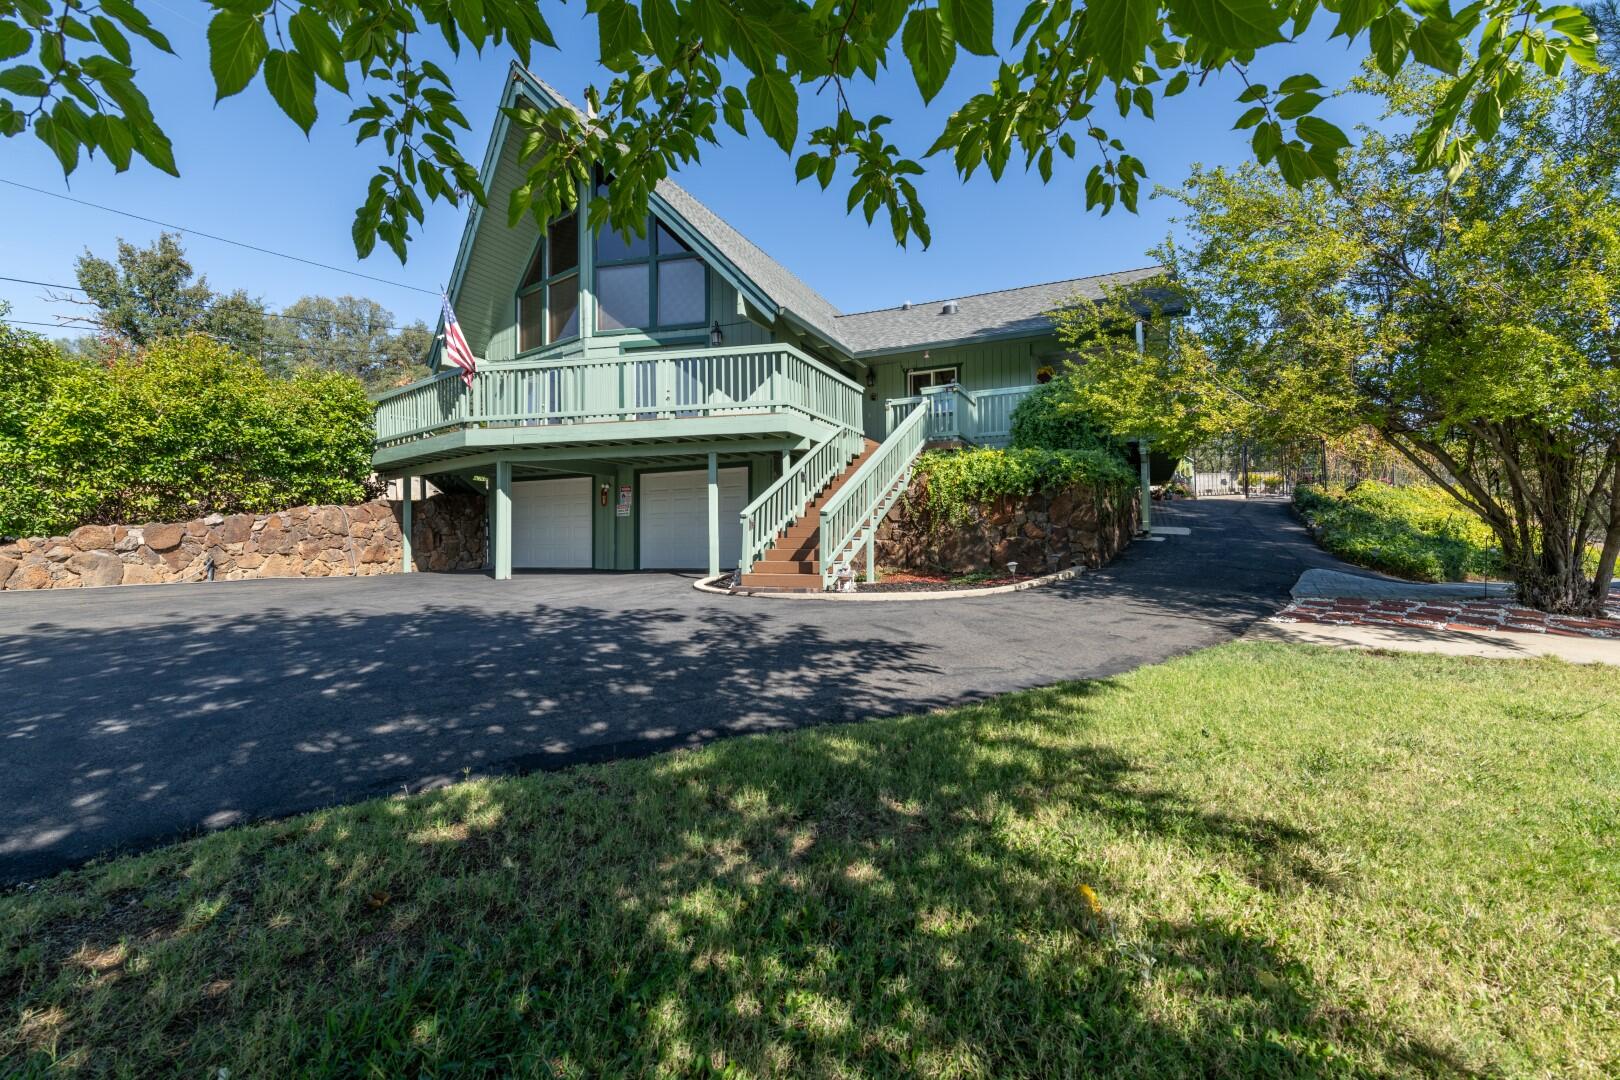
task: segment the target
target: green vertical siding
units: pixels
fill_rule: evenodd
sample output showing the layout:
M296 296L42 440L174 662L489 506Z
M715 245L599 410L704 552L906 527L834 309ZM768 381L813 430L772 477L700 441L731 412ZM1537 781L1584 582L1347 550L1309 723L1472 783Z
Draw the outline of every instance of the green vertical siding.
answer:
M504 214L512 190L522 182L524 171L518 160L515 140L508 140L495 170L489 193L489 207L481 217L455 304L457 315L474 353L494 364L512 360L517 356L515 289L539 239L539 229L527 216L514 227L507 226ZM736 289L710 267L709 271L710 325L718 321L728 345L769 344L777 339L771 330L742 314ZM707 343L708 325L701 332L689 331L665 335L615 335L596 341L582 341L560 349L558 356L577 355L593 347L616 354L623 347L648 347L664 339ZM592 312L589 250L582 244L581 318L590 318Z
M970 391L990 390L1034 384L1036 368L1059 349L1054 339L1040 338L930 349L925 361L922 350L874 360L877 382L875 390L868 390L864 416L868 437L881 438L884 432L884 410L889 399L908 396L906 374L912 370L957 366L962 387Z
M488 187L487 209L481 214L455 303L457 317L473 353L495 363L513 358L516 348L514 291L539 238L539 229L532 219L526 216L516 227L507 227L506 210L511 193L522 181L524 172L517 155L518 140L508 138Z

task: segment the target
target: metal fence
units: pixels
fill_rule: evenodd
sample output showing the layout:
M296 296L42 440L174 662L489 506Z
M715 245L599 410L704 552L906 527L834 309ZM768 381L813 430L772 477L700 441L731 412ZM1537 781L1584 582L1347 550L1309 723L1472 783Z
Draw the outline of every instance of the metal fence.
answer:
M1320 442L1272 443L1234 437L1227 437L1208 441L1185 454L1172 481L1194 497L1226 496L1261 497L1291 497L1298 484L1318 482L1326 476L1327 466L1324 448Z

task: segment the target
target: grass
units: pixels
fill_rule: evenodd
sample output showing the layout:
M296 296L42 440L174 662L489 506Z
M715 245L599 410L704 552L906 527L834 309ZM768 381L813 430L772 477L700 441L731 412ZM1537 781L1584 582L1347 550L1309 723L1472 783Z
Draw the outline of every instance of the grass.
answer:
M480 781L243 828L90 867L0 899L0 1072L7 1075L370 1076L624 1075L827 1076L1614 1076L1620 1067L1620 670L1543 661L1502 662L1239 643L1110 680L1070 684L934 714L722 742L703 749L519 779Z
M1339 485L1301 487L1296 494L1296 505L1311 523L1318 540L1326 550L1354 564L1408 579L1433 582L1501 578L1506 572L1499 544L1488 526L1438 487L1427 485L1396 487L1369 480L1347 489Z

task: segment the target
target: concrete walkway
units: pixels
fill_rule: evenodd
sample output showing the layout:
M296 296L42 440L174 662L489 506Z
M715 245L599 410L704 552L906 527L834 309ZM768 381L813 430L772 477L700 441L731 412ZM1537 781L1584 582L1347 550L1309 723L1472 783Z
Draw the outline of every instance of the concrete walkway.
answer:
M1264 621L1255 624L1245 636L1246 640L1273 641L1343 648L1376 649L1498 659L1523 659L1553 657L1576 663L1599 663L1620 665L1620 642L1591 638L1575 638L1512 632L1433 630L1388 626L1342 626Z
M1511 604L1512 583L1415 583L1372 574L1328 568L1307 569L1289 592L1294 602L1279 614L1252 627L1246 638L1353 648L1371 648L1507 659L1553 656L1572 662L1620 664L1620 648L1615 621L1545 616Z
M1290 595L1296 599L1315 598L1360 598L1375 599L1392 598L1439 599L1445 598L1470 599L1509 598L1514 593L1511 582L1463 582L1429 583L1411 582L1372 573L1325 568L1313 568L1305 571L1290 590Z

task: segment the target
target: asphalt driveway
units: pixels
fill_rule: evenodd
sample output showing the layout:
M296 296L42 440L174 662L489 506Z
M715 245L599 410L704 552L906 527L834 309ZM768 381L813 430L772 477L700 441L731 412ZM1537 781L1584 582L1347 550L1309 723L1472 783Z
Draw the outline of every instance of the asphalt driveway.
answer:
M701 595L683 575L534 574L499 583L479 575L418 575L0 594L0 883L40 876L110 851L141 848L196 831L490 773L532 770L694 744L717 736L908 712L1070 678L1106 676L1232 638L1286 602L1288 588L1306 566L1334 564L1310 543L1282 503L1219 500L1177 505L1173 522L1191 533L1133 545L1114 565L1061 585L1021 593L938 603L820 603Z

